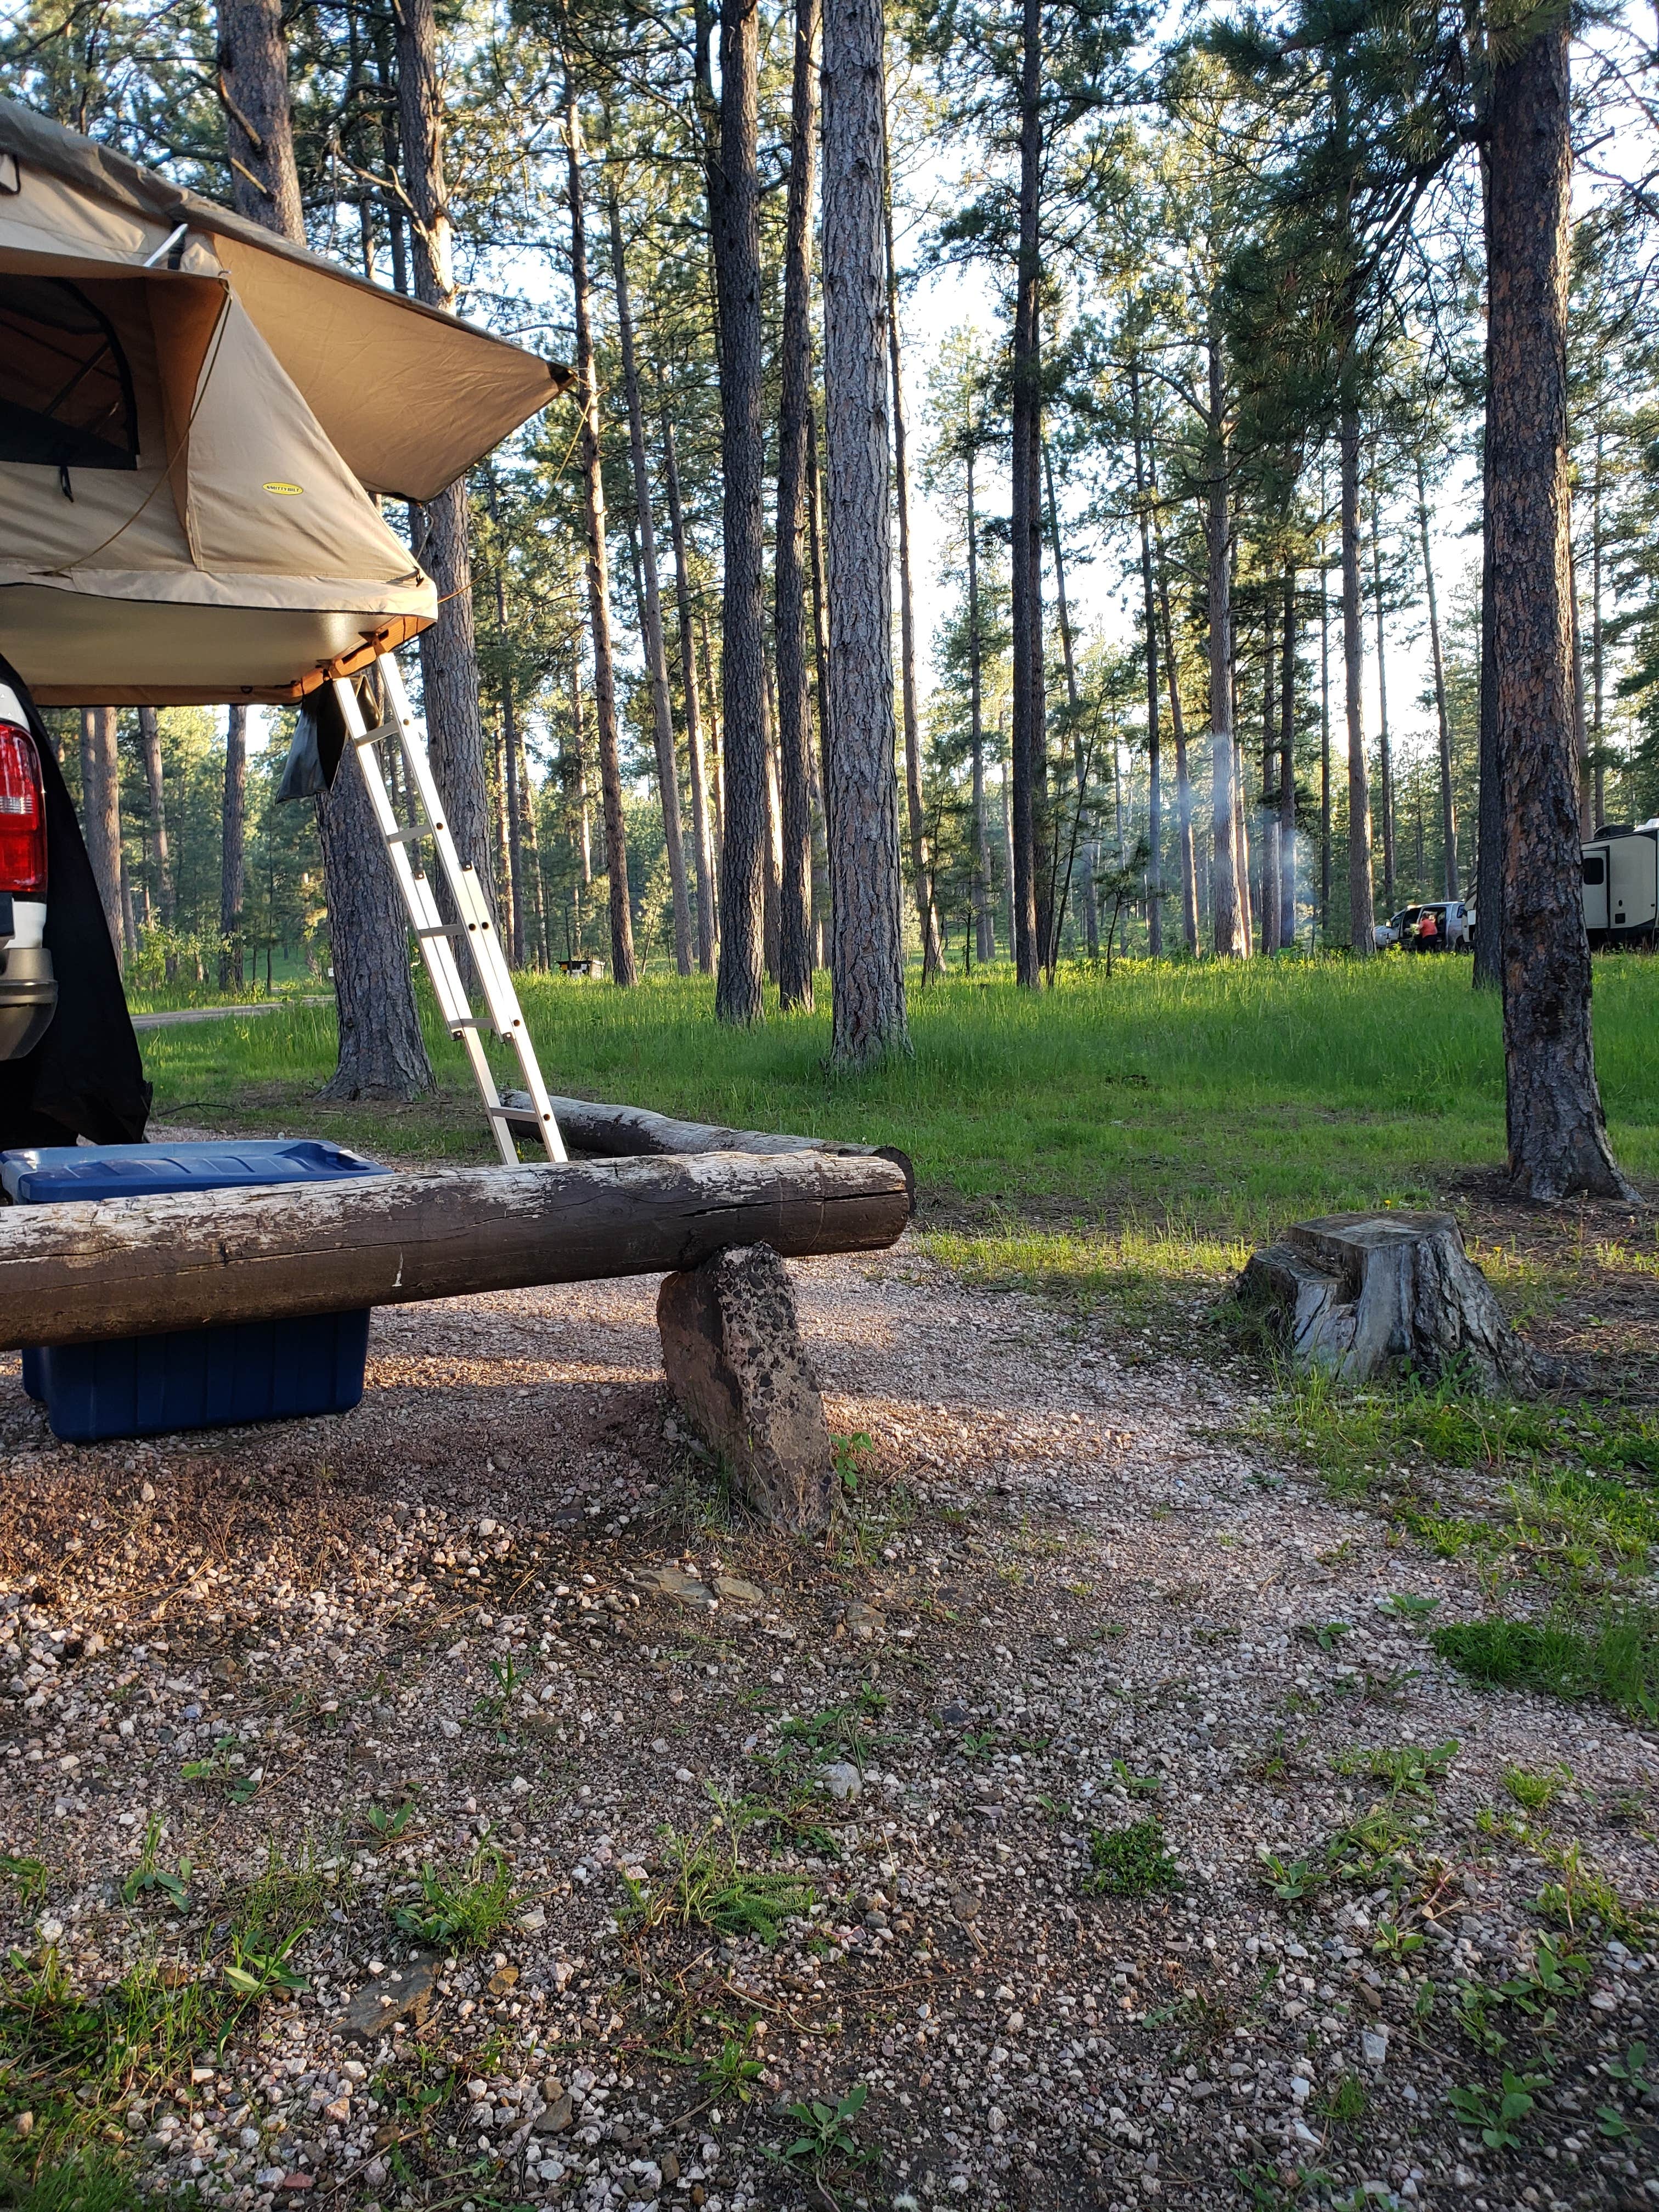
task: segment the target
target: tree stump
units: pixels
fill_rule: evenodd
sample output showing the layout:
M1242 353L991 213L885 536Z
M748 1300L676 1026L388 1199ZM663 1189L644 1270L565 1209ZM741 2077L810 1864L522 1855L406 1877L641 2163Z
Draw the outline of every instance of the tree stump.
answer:
M763 1519L797 1531L823 1528L830 1518L835 1496L833 1453L817 1382L799 1332L792 1284L785 1263L769 1244L723 1249L695 1269L667 1274L659 1292L658 1317L668 1383L679 1407L703 1440L731 1466L743 1498Z
M1349 1382L1365 1382L1384 1374L1409 1372L1433 1382L1453 1376L1483 1395L1533 1395L1561 1377L1560 1363L1527 1346L1509 1325L1482 1272L1468 1257L1455 1218L1442 1212L1394 1212L1327 1216L1287 1228L1281 1241L1251 1256L1238 1281L1241 1300L1267 1312L1284 1347L1297 1364L1324 1369Z

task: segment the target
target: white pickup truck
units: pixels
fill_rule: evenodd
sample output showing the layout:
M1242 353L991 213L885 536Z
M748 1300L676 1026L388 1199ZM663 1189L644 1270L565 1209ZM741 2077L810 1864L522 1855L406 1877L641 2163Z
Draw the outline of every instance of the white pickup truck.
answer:
M38 754L21 703L10 686L0 682L0 1061L20 1058L37 1043L52 1020L58 1000L51 957L43 942L47 913L47 837L44 791Z

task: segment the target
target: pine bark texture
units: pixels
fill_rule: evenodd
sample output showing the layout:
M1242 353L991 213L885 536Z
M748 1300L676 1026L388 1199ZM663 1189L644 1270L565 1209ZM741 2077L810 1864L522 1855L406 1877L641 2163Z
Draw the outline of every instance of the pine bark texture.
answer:
M1143 599L1143 632L1146 687L1146 736L1149 779L1147 904L1148 944L1152 957L1161 957L1164 949L1162 872L1163 805L1159 724L1159 683L1158 624L1138 371L1131 370L1131 383L1134 422L1135 484Z
M1011 520L1011 600L1012 655L1012 797L1013 944L1017 980L1024 988L1042 988L1043 950L1037 877L1042 826L1036 794L1046 744L1041 601L1041 499L1039 478L1041 410L1040 295L1041 285L1040 216L1042 149L1041 0L1023 0L1020 94L1018 235L1012 362Z
M888 419L884 347L887 300L884 226L884 26L879 0L827 0L823 24L824 187L823 241L824 313L830 727L826 802L830 829L833 1063L859 1066L908 1047L892 684Z
M434 581L440 604L437 621L420 636L424 720L431 762L462 864L474 871L493 915L495 907L489 804L471 586L469 502L464 478L420 509L417 556ZM404 185L410 206L414 294L428 305L453 314L457 296L445 165L443 95L439 70L434 0L401 0L396 13L398 116Z
M1380 554L1380 531L1373 480L1371 546L1373 608L1376 647L1379 718L1379 783L1385 912L1391 917L1395 908L1395 817L1391 738L1387 704L1384 610Z
M1242 902L1236 814L1238 807L1232 690L1231 550L1224 392L1219 334L1212 329L1208 346L1208 434L1206 442L1208 480L1206 520L1207 568L1207 617L1212 800L1212 915L1213 951L1218 957L1242 957L1249 951L1248 927Z
M1573 705L1566 340L1571 172L1569 19L1553 17L1495 67L1491 106L1487 446L1491 464L1492 667L1504 819L1502 958L1510 1174L1518 1195L1549 1200L1575 1191L1631 1199L1608 1146L1592 1053L1590 963L1583 913Z
M726 0L720 15L720 143L708 173L720 329L724 561L722 655L724 771L723 842L720 867L721 941L716 988L716 1017L729 1023L750 1025L763 1019L764 891L767 816L764 673L763 355L757 154L758 0Z
M339 1042L337 1068L319 1095L331 1100L412 1100L435 1087L415 1004L401 899L361 771L350 757L343 759L332 785L316 802L316 818L324 860Z
M120 888L120 851L119 780L117 746L118 714L112 707L82 708L80 740L84 838L118 964L124 963L125 947Z
M244 978L243 913L246 875L245 836L246 771L246 708L234 706L228 708L222 811L222 848L219 979L221 990L241 987Z
M1279 805L1279 863L1280 874L1279 944L1281 949L1293 949L1297 941L1297 829L1295 763L1294 751L1297 663L1296 646L1297 580L1294 568L1287 568L1285 577L1280 690Z
M609 194L609 218L638 531L645 653L652 694L655 747L671 890L676 965L683 976L691 971L691 927L676 756L661 611L661 601L649 471L646 455L641 397L628 286L619 198L613 185Z
M217 0L217 93L226 117L226 149L231 168L231 204L245 218L303 243L304 221L293 147L282 0Z
M1343 631L1348 786L1349 943L1354 954L1369 955L1375 951L1375 911L1370 781L1363 735L1362 684L1364 648L1361 611L1358 465L1359 431L1357 413L1349 406L1341 416L1339 440Z
M688 749L692 821L692 847L696 889L698 965L702 973L713 973L718 939L718 906L696 650L685 528L672 421L665 409L662 420L664 465L674 559L678 637Z
M783 1007L811 1010L813 1002L812 864L810 755L812 743L806 624L807 419L811 408L810 273L817 108L816 43L818 27L818 0L797 0L791 116L791 153L786 221L775 568L775 636L777 673L782 848L779 941L779 994Z
M1161 520L1155 509L1153 517L1161 626L1176 772L1176 837L1182 884L1183 941L1188 952L1196 955L1200 943L1197 865L1194 846L1194 799L1178 668L1175 653L1168 565ZM1156 484L1149 482L1149 491L1156 500Z
M568 200L572 233L572 275L582 420L579 453L584 475L588 600L594 663L594 699L605 829L613 981L629 988L638 981L634 945L617 734L613 647L611 634L605 505L601 451L599 398L592 325L580 156L580 117L574 89L567 87L566 105Z
M972 786L971 902L973 907L976 955L983 963L995 957L995 941L991 905L991 875L986 789L983 714L983 654L978 574L978 520L975 505L975 451L971 434L964 457L966 485L966 549L969 627L969 730Z

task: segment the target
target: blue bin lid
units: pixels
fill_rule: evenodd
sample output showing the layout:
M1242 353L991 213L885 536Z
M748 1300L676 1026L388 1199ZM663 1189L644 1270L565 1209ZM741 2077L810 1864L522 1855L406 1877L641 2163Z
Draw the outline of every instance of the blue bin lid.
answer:
M15 1201L22 1204L138 1196L189 1189L204 1190L326 1182L390 1173L382 1164L340 1146L318 1140L266 1140L32 1148L0 1152L0 1184Z

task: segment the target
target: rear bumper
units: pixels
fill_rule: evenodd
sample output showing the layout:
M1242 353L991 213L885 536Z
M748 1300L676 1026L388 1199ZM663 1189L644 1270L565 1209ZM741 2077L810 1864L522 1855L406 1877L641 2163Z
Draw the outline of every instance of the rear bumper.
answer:
M45 1034L55 1013L58 996L50 953L43 946L22 947L13 945L0 952L0 1061L16 1060L32 1049Z

